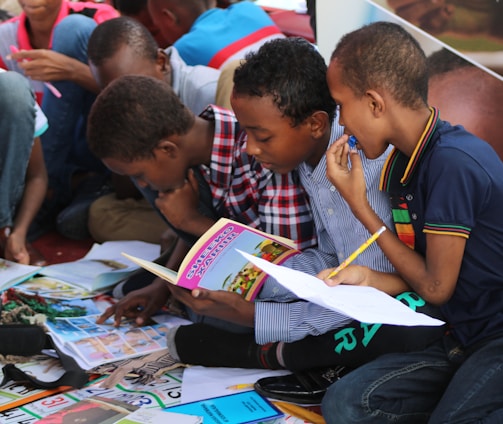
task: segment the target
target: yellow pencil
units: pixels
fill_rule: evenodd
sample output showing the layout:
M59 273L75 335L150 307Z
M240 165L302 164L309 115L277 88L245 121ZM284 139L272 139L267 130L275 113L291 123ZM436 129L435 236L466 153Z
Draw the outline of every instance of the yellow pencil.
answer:
M345 268L353 261L366 249L387 229L384 225L377 231L366 241L357 249L333 271L329 275L327 278L331 278L343 269Z
M250 389L254 387L254 384L252 383L249 383L245 384L240 384L232 385L227 387L228 390L237 390Z

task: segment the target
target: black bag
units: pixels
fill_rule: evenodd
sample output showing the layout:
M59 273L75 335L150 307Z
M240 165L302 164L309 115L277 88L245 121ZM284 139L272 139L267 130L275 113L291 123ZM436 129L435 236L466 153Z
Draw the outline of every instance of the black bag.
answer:
M14 364L7 364L3 366L2 370L4 378L0 383L0 387L11 381L27 383L36 388L43 389L55 388L61 386L70 386L76 388L81 388L88 382L89 376L77 363L74 358L61 352L53 342L51 337L47 334L41 326L33 324L5 324L0 326L0 354L4 355L31 356L39 354L45 349L53 350L57 353L65 372L59 379L49 382L39 380L33 376L26 373L20 369Z

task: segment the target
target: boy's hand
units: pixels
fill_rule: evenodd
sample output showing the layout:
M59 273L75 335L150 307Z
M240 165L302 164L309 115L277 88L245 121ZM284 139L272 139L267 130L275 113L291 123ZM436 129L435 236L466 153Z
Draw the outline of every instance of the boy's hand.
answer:
M329 286L335 286L341 284L368 286L369 276L369 268L363 266L355 265L351 265L338 272L334 277L328 278L330 274L335 268L326 269L317 274L317 277L321 279Z
M170 223L176 228L191 232L184 229L188 227L188 222L201 216L198 210L199 196L198 184L193 172L193 170L189 170L187 178L183 186L168 192L160 192L159 197L155 200L155 204Z
M182 303L198 314L220 319L249 327L254 327L254 316L255 312L254 303L246 300L239 294L220 290L207 290L198 288L191 291L177 286L171 285L169 289L174 298Z
M30 256L27 250L24 237L20 237L13 231L8 238L5 249L5 259L22 264L30 264Z
M336 188L349 205L353 212L358 216L356 212L363 207L368 207L368 203L366 195L366 184L362 167L361 159L358 153L355 149L350 150L347 142L349 137L345 134L340 138L328 149L326 154L327 168L327 176L330 181ZM351 161L351 169L349 166L348 156Z
M119 327L123 317L130 318L135 318L136 324L140 326L144 325L150 317L165 305L169 296L169 291L166 287L168 283L157 277L151 284L141 289L130 292L116 304L109 307L97 320L97 324L103 324L109 317L114 316L114 326Z

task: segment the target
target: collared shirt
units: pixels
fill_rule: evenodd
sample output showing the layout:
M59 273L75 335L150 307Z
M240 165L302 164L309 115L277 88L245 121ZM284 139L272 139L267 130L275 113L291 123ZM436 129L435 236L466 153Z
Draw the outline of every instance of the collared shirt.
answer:
M180 56L175 47L171 46L164 50L168 56L171 68L172 88L184 105L188 107L193 113L197 115L203 112L206 107L211 104L215 104L217 86L220 75L220 71L216 69L201 65L191 66L187 65Z
M460 342L467 346L503 333L503 227L501 223L501 211L503 207L503 164L491 146L463 129L440 120L438 110L432 108L432 113L423 134L410 158L395 149L390 156L382 173L381 188L406 205L401 211L402 224L406 210L413 230L415 250L425 257L427 248L426 234L459 236L467 239L457 283L453 294L441 309L455 336Z
M301 183L309 194L318 241L318 248L306 250L286 261L284 265L313 275L328 267L335 267L367 240L370 235L363 225L356 219L345 201L326 176L326 157L324 156L313 170L306 162L298 167ZM309 335L320 335L350 322L350 318L312 303L300 300L273 279L268 278L259 296L261 301L255 303L255 336L258 344L281 340L289 342L301 339ZM372 207L390 229L392 224L391 210L386 196L377 189L380 173L388 152L374 160L369 160L360 152L367 185L367 196ZM355 260L355 264L364 265L382 272L393 272L394 269L375 242ZM334 119L329 146L343 134L344 129Z
M210 165L200 167L210 187L213 199L213 205L220 215L272 234L286 237L294 241L300 250L316 245L316 240L313 220L307 196L300 184L296 172L280 175L262 167L256 159L246 153L246 133L240 130L234 112L212 105L199 116L205 119L214 121L215 126L213 148Z

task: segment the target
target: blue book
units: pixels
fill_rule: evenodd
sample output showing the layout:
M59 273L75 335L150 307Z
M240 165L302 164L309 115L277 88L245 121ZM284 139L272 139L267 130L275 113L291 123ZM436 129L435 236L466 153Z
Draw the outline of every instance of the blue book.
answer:
M203 417L204 424L243 424L260 423L280 418L285 415L280 411L269 401L254 391L246 391L228 395L196 401L167 408L167 411Z

